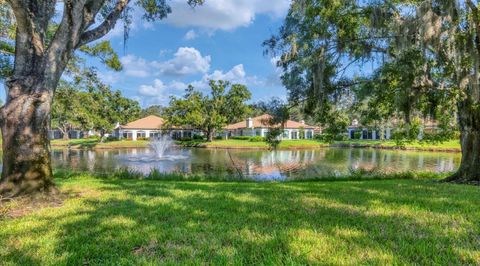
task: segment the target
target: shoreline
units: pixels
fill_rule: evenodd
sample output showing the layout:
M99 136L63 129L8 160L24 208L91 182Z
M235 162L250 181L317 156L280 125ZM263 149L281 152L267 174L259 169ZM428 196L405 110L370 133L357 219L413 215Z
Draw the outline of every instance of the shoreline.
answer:
M388 150L411 151L434 152L438 152L461 153L461 148L451 148L429 147L428 146L422 147L418 147L406 146L404 147L363 143L335 143L331 144L323 143L313 144L311 145L301 145L295 146L295 145L284 147L279 146L278 150L307 150L312 149L335 148L358 148L373 149ZM144 148L148 148L148 143L125 143L118 145L109 145L106 143L95 145L69 144L65 145L52 143L51 146L52 149L92 150L110 150L121 149ZM190 148L213 149L238 150L270 150L269 146L261 145L220 145L201 143L203 144L177 144L174 145L178 147Z

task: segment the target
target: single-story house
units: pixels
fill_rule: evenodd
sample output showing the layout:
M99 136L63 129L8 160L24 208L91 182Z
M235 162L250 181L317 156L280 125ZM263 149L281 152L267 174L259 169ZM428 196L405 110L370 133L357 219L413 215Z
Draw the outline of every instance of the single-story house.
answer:
M80 139L96 135L94 131L90 130L91 131L85 131L74 129L68 131L68 135L69 139ZM57 129L52 129L48 132L50 140L59 139L63 139L63 137L64 133L61 131Z
M356 138L355 134L356 132L360 132L360 139L371 140L377 140L382 139L381 134L383 134L383 139L391 139L392 135L392 130L389 126L383 129L375 129L369 128L360 124L359 123L357 119L354 119L351 124L347 129L349 139L354 139Z
M153 115L133 121L125 125L117 125L114 132L114 136L120 139L136 140L141 139L146 139L161 136L159 135L169 134L173 139L190 138L194 135L201 135L202 132L195 130L190 129L174 128L164 128L165 120L160 117Z
M269 131L272 126L269 124L269 120L273 117L267 114L261 116L250 118L240 122L226 126L223 130L227 133L227 137L244 136L258 136L263 137L267 136ZM287 120L284 127L284 131L282 135L281 134L281 139L288 140L305 138L306 139L313 139L315 134L320 132L320 128L315 126L311 126L304 123L304 121L298 122L290 120Z
M387 140L392 139L393 135L394 128L400 123L397 119L392 119L389 126L386 126L382 128L371 128L364 126L359 123L357 119L353 119L351 125L347 129L349 139L355 139L355 133L360 131L360 139L371 140L378 140L382 139L382 133L383 135L383 139ZM432 120L423 119L421 123L420 131L418 137L419 140L423 138L423 134L428 132L429 133L433 132L438 129L438 125L436 121Z

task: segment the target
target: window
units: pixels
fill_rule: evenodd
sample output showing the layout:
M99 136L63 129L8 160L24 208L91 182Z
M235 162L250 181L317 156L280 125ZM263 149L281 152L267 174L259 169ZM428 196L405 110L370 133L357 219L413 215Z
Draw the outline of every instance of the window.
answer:
M283 138L288 139L289 137L289 131L285 130L283 133Z
M133 135L132 132L128 131L124 131L122 136L124 139L131 140L133 139Z
M138 131L137 134L137 139L140 138L146 138L146 132L144 131Z
M292 139L298 139L298 133L299 132L296 131L292 132Z
M313 132L311 131L307 131L306 134L306 138L308 139L312 139L313 137Z
M262 130L260 129L256 129L255 134L257 136L262 136Z

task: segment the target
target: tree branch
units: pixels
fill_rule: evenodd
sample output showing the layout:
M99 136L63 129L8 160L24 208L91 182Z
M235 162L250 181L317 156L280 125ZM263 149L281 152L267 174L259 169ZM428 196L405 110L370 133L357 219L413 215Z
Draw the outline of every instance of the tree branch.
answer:
M124 11L130 0L118 0L118 1L114 8L111 12L99 26L91 30L84 32L81 36L80 40L77 45L77 48L96 40L106 35L109 31L113 29L116 23L121 16L122 12Z

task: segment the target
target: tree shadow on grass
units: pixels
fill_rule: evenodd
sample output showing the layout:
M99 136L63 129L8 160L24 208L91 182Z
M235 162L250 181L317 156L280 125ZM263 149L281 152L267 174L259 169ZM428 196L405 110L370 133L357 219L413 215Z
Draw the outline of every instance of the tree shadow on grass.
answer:
M8 244L10 239L15 236L39 238L38 233L52 228L54 241L52 252L53 258L31 259L31 264L54 262L62 264L116 264L170 263L187 264L203 263L220 264L304 264L312 263L335 264L436 264L478 263L478 257L473 258L479 239L472 231L478 230L478 224L469 223L479 221L480 206L469 205L466 195L478 194L478 189L460 186L443 185L412 181L391 181L304 183L200 183L102 179L98 181L103 195L83 198L74 208L52 216L39 214L34 217L43 226L32 228L25 226L1 239L0 245ZM29 262L15 254L32 254L33 250L20 246L1 253L7 262ZM432 195L446 199L439 202ZM468 214L461 215L467 209ZM455 218L464 218L455 222Z

